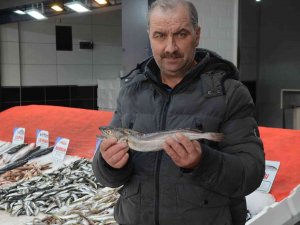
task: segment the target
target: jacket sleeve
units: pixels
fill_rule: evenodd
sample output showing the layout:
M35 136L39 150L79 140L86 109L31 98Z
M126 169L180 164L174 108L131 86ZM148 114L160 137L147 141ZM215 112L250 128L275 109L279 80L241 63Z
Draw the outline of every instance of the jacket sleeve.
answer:
M101 144L99 148L96 152L93 158L92 166L94 174L96 178L102 185L110 187L118 187L122 185L128 181L130 177L132 172L132 167L131 158L130 156L128 162L123 168L117 169L116 169L112 167L108 164L106 162L102 157L100 152ZM110 124L111 126L116 127L120 127L122 126L121 119L122 112L121 111L121 101L122 103L121 97L123 96L123 92L121 89L117 102L117 109L114 114L113 118Z
M203 155L199 166L189 175L194 177L200 185L219 194L234 198L245 196L254 191L260 184L263 178L265 171L265 163L263 145L259 137L258 129L256 121L254 117L254 106L253 101L246 87L239 82L232 84L232 81L230 89L227 82L228 93L226 95L226 110L223 122L220 127L220 132L225 134L225 140L220 143L220 149L217 150L206 145L202 144Z

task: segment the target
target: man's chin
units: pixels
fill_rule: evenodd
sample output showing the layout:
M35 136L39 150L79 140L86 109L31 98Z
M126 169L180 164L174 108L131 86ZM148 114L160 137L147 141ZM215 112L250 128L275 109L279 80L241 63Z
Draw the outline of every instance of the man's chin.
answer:
M180 68L165 68L162 70L163 74L170 76L179 76L177 75L181 74L181 72Z
M165 71L175 72L175 73L181 70L182 67L183 66L177 63L175 65L175 63L173 64L165 64L163 67Z

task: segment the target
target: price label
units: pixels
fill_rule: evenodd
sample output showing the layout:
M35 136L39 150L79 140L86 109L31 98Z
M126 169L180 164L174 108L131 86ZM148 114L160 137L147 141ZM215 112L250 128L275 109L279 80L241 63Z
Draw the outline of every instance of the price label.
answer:
M280 162L276 161L272 161L266 160L265 175L263 180L260 186L257 190L265 193L269 193L273 184L274 180L279 168Z
M49 146L49 132L45 130L41 130L37 129L36 132L36 146L40 146L42 148L48 148Z
M54 161L59 162L63 162L64 159L67 151L70 140L66 138L58 137L56 140L54 148L52 152L52 157Z
M14 128L13 135L12 143L16 145L23 144L24 144L25 136L25 128Z

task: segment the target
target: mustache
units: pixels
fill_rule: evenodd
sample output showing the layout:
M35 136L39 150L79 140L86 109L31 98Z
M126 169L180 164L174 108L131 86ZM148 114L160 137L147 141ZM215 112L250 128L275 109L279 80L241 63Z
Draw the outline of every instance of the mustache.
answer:
M177 51L172 53L164 52L159 56L162 58L182 58L183 56L183 54Z

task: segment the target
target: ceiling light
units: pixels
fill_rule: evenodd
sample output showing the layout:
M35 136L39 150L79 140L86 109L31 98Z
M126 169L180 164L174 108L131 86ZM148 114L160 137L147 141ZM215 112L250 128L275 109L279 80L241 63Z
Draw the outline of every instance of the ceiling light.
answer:
M14 13L21 15L27 14L23 11L19 10L15 10Z
M51 6L52 9L58 12L64 11L63 10L63 9L60 5L56 4L55 4Z
M256 0L256 2L261 2L261 0Z
M104 5L108 3L107 0L94 0L101 5Z
M33 17L38 20L46 19L47 17L44 15L38 10L33 8L33 9L26 10L25 12L29 15Z
M64 5L75 11L79 13L86 12L90 11L84 4L79 1L72 1L74 2L65 3Z

